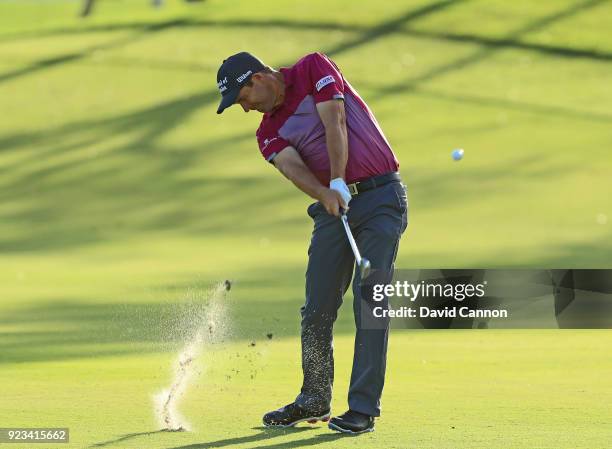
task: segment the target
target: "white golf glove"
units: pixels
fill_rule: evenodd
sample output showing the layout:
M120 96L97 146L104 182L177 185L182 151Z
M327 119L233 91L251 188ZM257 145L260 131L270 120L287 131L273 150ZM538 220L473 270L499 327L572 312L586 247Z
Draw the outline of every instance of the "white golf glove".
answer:
M348 210L348 205L352 198L352 196L349 190L347 185L343 179L339 177L334 179L330 181L330 189L334 190L340 193L341 197L345 202Z

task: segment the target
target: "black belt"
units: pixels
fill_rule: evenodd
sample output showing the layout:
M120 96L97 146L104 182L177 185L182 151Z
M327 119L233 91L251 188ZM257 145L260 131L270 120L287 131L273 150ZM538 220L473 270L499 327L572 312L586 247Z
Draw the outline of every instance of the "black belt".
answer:
M401 182L401 178L398 172L392 172L386 174L375 176L362 181L349 184L348 185L349 192L354 196L369 190L382 186L391 182Z

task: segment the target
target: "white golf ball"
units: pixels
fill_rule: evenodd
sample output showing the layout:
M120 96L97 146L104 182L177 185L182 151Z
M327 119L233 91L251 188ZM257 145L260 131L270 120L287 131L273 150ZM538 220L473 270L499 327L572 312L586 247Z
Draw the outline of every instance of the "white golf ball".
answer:
M462 149L454 149L451 154L452 154L452 156L453 160L458 161L462 159L464 154L464 150Z

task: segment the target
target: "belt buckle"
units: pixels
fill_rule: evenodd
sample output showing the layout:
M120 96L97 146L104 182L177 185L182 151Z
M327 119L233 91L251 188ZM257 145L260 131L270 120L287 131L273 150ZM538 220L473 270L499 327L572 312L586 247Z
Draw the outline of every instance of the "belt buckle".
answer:
M347 185L347 186L352 196L359 194L357 185L360 183L358 182L350 184Z

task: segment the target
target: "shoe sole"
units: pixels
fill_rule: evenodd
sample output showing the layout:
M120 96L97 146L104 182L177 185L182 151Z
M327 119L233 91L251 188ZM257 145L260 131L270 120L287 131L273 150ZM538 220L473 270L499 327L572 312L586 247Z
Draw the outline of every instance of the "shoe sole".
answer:
M307 422L310 424L314 424L319 421L328 422L332 414L330 413L324 415L316 417L309 417L301 419L289 424L268 424L264 423L264 427L271 428L286 428L293 427L298 424L302 422Z
M347 434L356 435L365 433L372 432L374 431L374 427L369 428L359 431L355 431L348 429L343 428L333 423L329 422L328 427L332 430Z

